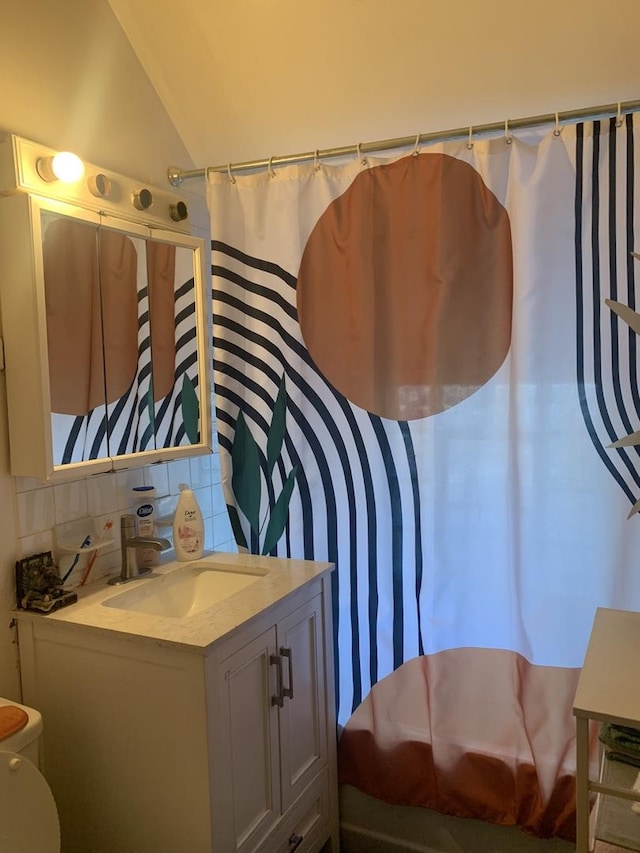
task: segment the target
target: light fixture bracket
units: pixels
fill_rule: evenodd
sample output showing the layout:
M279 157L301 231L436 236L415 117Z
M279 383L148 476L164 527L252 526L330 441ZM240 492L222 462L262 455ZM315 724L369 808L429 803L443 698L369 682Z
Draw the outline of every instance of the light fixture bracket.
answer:
M76 175L72 183L64 183L54 170L53 160L59 152L13 134L0 135L0 196L23 192L70 204L108 216L112 216L149 227L189 234L191 229L187 211L187 201L168 189L151 186L133 178L106 170L84 161L84 176Z

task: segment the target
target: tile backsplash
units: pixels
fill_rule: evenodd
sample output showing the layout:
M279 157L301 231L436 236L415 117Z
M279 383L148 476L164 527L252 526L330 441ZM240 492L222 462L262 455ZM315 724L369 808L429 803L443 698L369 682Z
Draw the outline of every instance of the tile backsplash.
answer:
M220 459L217 450L211 454L110 473L88 476L55 485L43 484L33 478L15 477L18 517L18 540L19 558L50 550L54 555L61 577L71 568L75 554L64 549L71 534L73 543L81 542L88 533L104 544L98 551L88 583L116 573L120 567L120 516L134 510L133 486L147 485L155 487L157 535L171 539L171 523L179 493L179 485L184 482L192 488L202 512L205 525L205 549L230 552L237 550L227 513L220 478ZM64 586L72 589L80 584L93 552L81 553Z

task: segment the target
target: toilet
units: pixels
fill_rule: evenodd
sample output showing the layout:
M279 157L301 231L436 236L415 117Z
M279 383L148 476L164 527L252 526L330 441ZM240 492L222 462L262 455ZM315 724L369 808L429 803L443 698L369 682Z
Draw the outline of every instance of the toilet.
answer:
M60 832L58 816L53 795L39 768L39 744L42 727L42 719L39 712L26 706L0 698L0 851L19 851L23 853L60 853Z

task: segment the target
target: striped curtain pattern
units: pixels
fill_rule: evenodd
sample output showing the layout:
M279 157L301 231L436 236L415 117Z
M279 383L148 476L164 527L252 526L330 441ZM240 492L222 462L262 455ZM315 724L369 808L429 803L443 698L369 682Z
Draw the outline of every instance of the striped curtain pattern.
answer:
M635 237L635 178L638 156L634 142L634 116L628 115L619 126L615 119L578 127L576 141L576 263L577 373L580 398L585 424L596 452L633 507L640 496L639 448L635 446L611 448L612 444L640 430L640 393L638 383L638 340L636 332L624 319L627 308L636 311L636 276L639 261L632 254L640 249Z
M638 428L635 337L603 301L606 295L632 306L634 202L631 177L634 119L629 116L621 129L604 122L563 128L560 137L546 129L476 143L435 145L415 155L336 165L287 166L273 174L209 175L208 196L212 225L214 378L224 493L240 545L261 553L266 524L292 469L296 475L280 537L269 554L334 561L333 598L339 721L345 722L375 683L415 656L463 646L510 649L541 665L580 666L596 606L640 606L640 572L635 571L638 527L626 519L637 479L623 458L636 459L636 448L613 451L606 445ZM246 465L238 451L240 423L243 450L255 457L261 488L252 526L234 467ZM282 386L286 389L286 424L277 460L269 459ZM406 346L401 333L411 327L417 312L426 330ZM351 357L353 339L372 341ZM399 317L394 298L411 309ZM615 270L617 285L601 283ZM416 355L431 366L421 374ZM313 281L325 287L308 296ZM370 348L372 366L361 364ZM602 401L612 397L615 415Z
M137 358L129 386L123 395L103 406L97 406L85 414L75 415L52 413L52 426L54 461L56 465L192 444L197 437L188 433L185 424L185 404L197 410L198 401L197 326L194 293L193 257L191 249L177 248L175 254L175 274L172 278L172 334L175 339L175 357L168 383L169 391L159 399L154 399L152 380L152 355L153 341L145 256L146 248L144 239L133 239L138 258L137 283Z
M353 407L317 371L300 337L295 304L295 279L277 266L246 255L215 239L212 243L212 270L214 277L214 375L220 448L230 456L237 412L241 409L257 431L258 442L265 444L279 384L284 374L288 395L288 430L285 442L287 465L278 470L276 488L282 488L285 470L297 465L298 475L286 533L272 553L276 555L329 560L346 569L333 577L334 612L347 610L335 642L350 649L346 681L349 705L355 707L378 679L381 665L385 674L410 657L423 653L418 602L422 584L423 559L421 545L419 492L415 485L402 495L400 481L416 482L416 462L408 424L388 422ZM390 631L390 643L378 644L379 619L384 632ZM390 561L391 575L378 571L378 560Z

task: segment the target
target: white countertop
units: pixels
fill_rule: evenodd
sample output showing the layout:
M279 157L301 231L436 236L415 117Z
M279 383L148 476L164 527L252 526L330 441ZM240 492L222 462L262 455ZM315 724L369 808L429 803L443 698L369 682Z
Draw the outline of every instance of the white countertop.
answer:
M183 562L172 561L154 568L153 575L121 585L108 585L106 579L93 585L75 590L79 597L78 602L47 615L21 610L14 611L17 620L50 625L61 625L139 640L146 639L158 644L181 648L203 653L213 644L309 582L333 570L332 563L228 553L212 553L195 562L205 562L213 567L226 566L238 570L255 568L268 570L268 574L259 577L256 582L207 609L185 618L159 616L103 605L106 600L144 584L154 584L156 576L167 575L190 564Z

